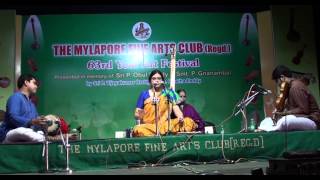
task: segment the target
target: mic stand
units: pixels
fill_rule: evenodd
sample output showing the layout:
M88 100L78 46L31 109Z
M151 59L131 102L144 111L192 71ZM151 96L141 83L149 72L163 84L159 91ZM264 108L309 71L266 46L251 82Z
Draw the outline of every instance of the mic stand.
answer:
M43 129L45 138L43 150L42 156L45 158L45 172L48 173L49 171L49 152L48 148L49 150L48 143L49 145L48 134L48 126L47 123Z
M159 101L156 97L155 88L153 89L154 91L153 104L155 108L155 118L156 132L156 136L159 136L160 135L159 131L158 122L159 117L158 114L158 105Z
M62 140L63 145L66 151L66 167L65 172L69 173L67 174L72 174L72 171L69 166L69 153L70 149L69 138L68 132L66 135L66 142L64 139L61 129L58 131L60 131L60 135Z
M240 108L239 109L235 115L236 116L241 112L243 117L244 125L243 129L239 132L241 133L242 132L246 132L244 133L248 132L248 122L246 114L246 108L255 98L259 93L260 95L260 92L256 92L252 95L250 95L246 97L246 99L243 98L239 104L236 106ZM250 94L251 90L249 93Z
M168 130L167 135L171 135L172 133L170 127L171 129L171 124L170 126L171 122L171 115L170 111L171 113L170 101L167 96L168 101L167 99L168 105L168 113L167 118L168 126Z
M170 100L170 96L168 92L167 94L167 90L165 86L163 84L164 88L164 91L165 89L167 99L168 107L167 121L168 125L168 130L167 135L171 135L172 133L170 128L171 126L171 113Z

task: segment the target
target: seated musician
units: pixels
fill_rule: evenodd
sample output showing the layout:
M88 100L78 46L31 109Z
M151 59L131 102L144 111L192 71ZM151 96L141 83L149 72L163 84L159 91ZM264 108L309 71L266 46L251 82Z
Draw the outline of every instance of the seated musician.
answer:
M160 135L164 135L168 133L168 131L175 134L179 132L191 132L197 130L197 125L192 119L188 117L184 117L182 112L176 104L176 100L180 97L172 90L165 90L163 85L164 81L164 76L162 72L158 70L153 70L150 74L149 78L150 88L142 92L137 102L135 113L135 117L140 123L133 128L133 136L137 137L150 136L155 136L157 131ZM173 111L177 118L173 119L170 119L170 129L168 130L168 117L169 109ZM158 127L158 131L156 130L156 126Z
M3 122L0 126L0 142L6 143L29 142L44 142L45 138L42 131L40 131L39 126L45 124L45 120L43 116L38 116L38 113L34 104L29 97L37 92L38 86L37 79L33 75L27 74L19 77L17 82L17 86L19 90L9 97L7 101L6 108L5 118Z
M320 110L315 98L311 93L303 79L299 78L293 78L291 70L285 66L279 65L274 70L272 75L272 79L275 80L278 85L287 83L288 87L286 91L287 97L282 97L285 99L279 99L285 102L284 106L282 111L277 110L283 108L279 107L274 113L275 115L273 119L269 117L263 120L257 130L268 131L284 131L307 130L312 130L319 129L320 125Z
M205 128L205 124L201 117L194 107L191 104L187 103L187 95L186 90L182 89L180 89L176 91L179 94L180 98L178 105L183 113L184 118L185 117L189 117L194 120L198 127L197 127L196 131L199 131L204 132Z
M45 141L44 127L46 127L48 123L48 119L45 118L45 116L39 116L35 105L32 101L30 97L37 92L38 86L37 78L30 74L23 74L18 78L17 83L18 91L11 95L7 101L6 110L3 121L0 126L0 142L7 144L22 143L32 143L41 142Z

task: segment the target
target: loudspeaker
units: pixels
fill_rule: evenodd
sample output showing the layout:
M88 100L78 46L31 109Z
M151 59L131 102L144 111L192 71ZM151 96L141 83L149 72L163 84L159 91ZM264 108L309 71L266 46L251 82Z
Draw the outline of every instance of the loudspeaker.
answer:
M318 151L314 152L285 152L283 155L284 158L274 159L270 159L269 162L269 166L267 169L266 173L269 175L320 175L320 155Z
M251 170L251 175L264 175L262 168L255 168Z

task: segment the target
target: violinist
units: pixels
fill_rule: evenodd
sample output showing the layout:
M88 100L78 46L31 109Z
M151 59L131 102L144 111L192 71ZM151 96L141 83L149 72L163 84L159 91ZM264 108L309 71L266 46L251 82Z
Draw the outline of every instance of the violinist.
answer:
M292 71L287 67L282 65L278 65L274 70L272 74L272 79L277 83L278 87L280 87L278 96L276 100L276 108L273 117L268 117L263 120L258 128L258 131L289 131L310 130L314 130L319 129L320 125L320 110L315 98L311 93L307 86L301 78L294 78L292 75Z

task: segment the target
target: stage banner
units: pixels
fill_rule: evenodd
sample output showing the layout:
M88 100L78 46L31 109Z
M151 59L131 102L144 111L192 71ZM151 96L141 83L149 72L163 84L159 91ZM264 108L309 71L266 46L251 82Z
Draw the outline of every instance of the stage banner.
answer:
M134 126L134 111L140 92L149 88L148 79L149 73L154 69L158 69L164 72L166 76L166 87L169 87L171 51L176 46L176 89L183 88L187 91L188 102L194 106L205 121L218 125L222 124L226 133L232 133L240 131L243 127L241 113L224 122L234 111L238 111L237 103L244 97L253 83L260 84L261 78L258 39L258 33L255 14L245 13L119 13L115 14L88 14L24 16L23 26L22 72L35 74L40 80L40 87L38 93L33 98L37 105L40 114L55 114L62 117L69 122L72 128L82 127L84 139L114 137L115 131L124 130ZM262 103L262 98L258 97L247 108L248 119L257 122L264 118ZM217 130L222 130L220 125Z
M157 167L158 166L178 164L184 162L202 163L226 163L226 160L232 160L238 162L250 160L266 160L276 158L281 160L284 152L301 153L309 152L309 155L317 151L320 144L317 140L320 133L319 131L298 131L294 132L246 133L207 135L189 135L158 137L136 138L127 138L117 139L113 138L101 139L95 139L70 142L70 167L74 172L79 171L85 171L104 170L114 168L121 168L151 166ZM10 173L45 172L45 159L42 155L43 151L43 142L36 144L0 144L0 152L5 158L0 158L0 173ZM48 151L49 167L50 172L63 172L66 168L66 151L62 142L50 142ZM230 164L231 167L236 164Z

